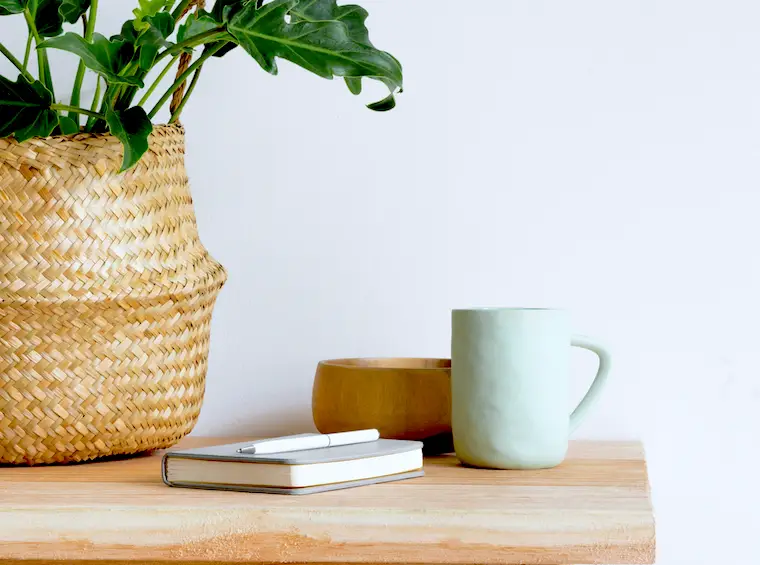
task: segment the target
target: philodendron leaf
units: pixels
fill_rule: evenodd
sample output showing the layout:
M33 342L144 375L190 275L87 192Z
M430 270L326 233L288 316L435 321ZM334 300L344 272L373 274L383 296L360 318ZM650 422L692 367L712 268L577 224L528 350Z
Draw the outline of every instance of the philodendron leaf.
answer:
M380 112L387 111L391 110L396 107L395 97L392 92L385 98L381 100L367 105L369 109Z
M174 20L170 14L165 12L161 12L153 16L148 16L144 20L148 27L143 30L137 38L136 42L138 46L143 45L150 44L162 47L170 45L167 40L174 31Z
M218 23L228 23L232 17L234 17L243 7L247 0L217 0L212 9L210 14Z
M41 37L54 37L60 35L63 31L62 25L64 18L59 11L64 0L0 0L0 16L20 13L28 9L34 21L38 32Z
M18 140L22 141L35 136L45 137L49 135L57 124L58 113L50 109L53 99L52 95L40 81L29 82L21 75L15 83L0 75L0 138L7 137L13 134Z
M122 166L120 172L126 171L136 164L149 147L148 138L152 130L152 124L145 111L142 107L136 106L123 111L107 108L106 117L110 132L121 141L124 147L124 153Z
M177 42L181 43L193 37L220 27L220 24L210 14L194 14L189 15L183 24L179 27L177 35Z
M89 0L62 0L59 11L65 22L72 24L76 23L89 9L91 1Z
M0 0L0 16L20 13L28 8L34 20L38 33L43 37L53 37L62 34L63 17L59 12L63 0Z
M23 12L25 5L25 0L0 0L0 16L15 14Z
M179 28L176 40L180 43L200 34L216 29L223 30L225 25L223 20L217 20L212 14L204 11L191 14ZM227 53L237 46L233 41L223 40L224 46L213 54L216 57L220 57ZM211 47L217 43L207 45ZM231 40L231 35L227 37Z
M132 44L136 44L139 33L137 31L134 26L134 20L127 20L122 26L120 34L114 35L110 37L111 41L123 40L127 42Z
M147 71L151 69L160 48L173 45L166 40L171 36L174 31L174 20L170 14L166 12L161 12L153 16L147 16L144 21L148 25L140 33L135 42L139 52L139 64L142 70Z
M50 48L59 49L73 53L79 56L87 67L100 74L113 84L124 84L143 87L143 82L138 77L130 76L120 76L119 74L132 59L134 55L134 45L122 39L116 39L110 40L98 33L93 34L92 43L89 43L77 34L69 32L62 36L49 39L40 44L37 48Z
M34 122L25 128L18 129L13 135L19 143L35 137L49 137L58 124L58 117L57 112L49 110L39 113Z
M70 135L75 134L79 132L79 126L73 119L66 116L60 115L58 118L58 128L62 135Z
M138 31L142 31L147 28L149 24L145 20L148 16L153 16L160 12L172 0L138 0L138 8L134 9L133 14L135 15L134 26Z
M27 7L34 19L37 30L41 37L55 37L60 35L63 31L63 25L64 19L60 12L62 0L25 0Z
M369 32L365 23L369 13L359 5L338 5L336 0L300 0L291 11L291 21L320 21L329 20L340 21L346 25L350 37L355 41L364 45L374 48L369 36ZM369 77L384 81L392 93L383 100L367 105L371 109L377 111L386 111L395 107L394 84L388 82L380 77ZM346 77L345 81L348 88L353 94L358 95L362 90L361 77ZM396 61L400 69L400 63Z
M277 74L276 57L284 58L322 77L330 79L334 76L353 77L370 77L385 82L392 91L402 88L402 69L397 60L389 54L353 39L348 26L345 22L334 20L319 21L295 17L290 12L299 5L299 0L274 0L258 9L253 1L247 3L229 22L228 29L240 45L268 72Z
M299 0L290 12L292 20L322 21L331 20L340 21L346 24L350 36L353 40L366 45L373 46L369 39L369 33L365 23L369 13L359 5L337 5L337 0Z
M361 94L362 90L362 85L360 77L345 77L345 82L348 88L352 94L357 95Z

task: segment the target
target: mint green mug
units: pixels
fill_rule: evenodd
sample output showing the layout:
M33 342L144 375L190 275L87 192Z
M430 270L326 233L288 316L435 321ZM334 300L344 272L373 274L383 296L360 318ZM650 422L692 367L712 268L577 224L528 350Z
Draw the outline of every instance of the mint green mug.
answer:
M454 445L457 456L464 464L478 467L508 469L532 469L553 467L561 463L566 456L569 435L581 422L599 395L610 371L610 355L604 347L589 338L571 335L570 315L561 309L479 308L452 311L452 425ZM568 414L570 351L572 345L593 351L599 358L599 369L590 389L572 414Z

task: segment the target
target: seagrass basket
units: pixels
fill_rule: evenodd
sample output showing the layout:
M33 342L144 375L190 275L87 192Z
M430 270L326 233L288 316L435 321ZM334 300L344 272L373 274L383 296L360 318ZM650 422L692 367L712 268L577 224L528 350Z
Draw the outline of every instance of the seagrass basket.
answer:
M191 431L197 419L204 391L212 308L226 277L224 269L208 255L199 238L184 162L184 129L179 125L155 126L148 151L133 169L119 174L123 147L111 134L90 134L32 139L20 144L11 139L0 139L0 463L29 464L79 461L169 447Z

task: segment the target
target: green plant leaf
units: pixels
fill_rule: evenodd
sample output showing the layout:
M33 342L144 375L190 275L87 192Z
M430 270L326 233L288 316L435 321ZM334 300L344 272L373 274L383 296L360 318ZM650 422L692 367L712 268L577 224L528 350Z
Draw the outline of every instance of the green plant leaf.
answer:
M34 21L38 32L42 37L53 37L61 34L63 30L62 26L63 22L63 17L59 12L61 4L64 0L0 0L0 16L22 13L27 7Z
M59 115L58 120L58 127L62 135L70 135L75 134L79 132L79 126L76 121L71 118L67 116Z
M367 105L369 109L380 112L387 111L391 110L396 107L395 97L392 92L385 98L381 100Z
M59 11L64 21L71 24L75 23L90 9L90 0L62 0Z
M53 102L53 96L40 81L28 82L23 76L19 76L15 83L0 75L0 138L7 137L13 134L21 141L37 136L44 137L50 135L57 122L58 114L49 108Z
M149 71L152 67L158 54L159 48L155 46L151 45L146 45L139 49L138 59L138 63L141 70L145 71Z
M160 12L171 0L138 0L138 8L133 9L133 14L135 15L134 26L138 31L142 31L147 28L149 24L145 20L148 16L153 16Z
M350 37L355 41L369 46L373 46L369 39L369 33L365 23L369 13L359 5L344 5L338 6L336 0L300 0L290 12L292 20L318 21L334 20L343 22L348 29Z
M161 12L153 16L147 16L144 21L149 26L143 29L137 38L135 42L139 52L139 64L141 69L148 72L152 67L160 48L164 47L168 47L173 44L167 41L174 31L174 20L170 14L166 12Z
M212 9L210 15L221 25L226 25L243 7L248 0L217 0ZM237 44L233 41L227 41L221 49L215 52L213 56L218 58L222 57L237 47Z
M345 77L345 82L349 90L352 94L357 95L361 94L362 90L362 85L360 77Z
M177 38L177 42L180 43L193 37L220 27L220 23L215 20L210 14L200 14L192 13L178 29Z
M139 46L149 44L164 47L171 45L167 40L174 31L174 21L171 15L165 12L161 12L155 15L146 17L144 20L148 27L143 30L137 38L136 43Z
M340 21L346 25L349 35L354 41L375 48L369 37L369 32L366 26L366 20L369 13L359 5L338 5L336 0L300 0L291 11L291 21L318 21L329 20ZM394 84L388 82L381 77L369 77L385 82L391 92L391 96L380 101L367 105L370 109L378 111L386 111L395 107L395 99L393 95L395 88ZM357 95L362 92L361 77L346 77L345 82L351 93ZM400 63L396 59L397 65L401 68Z
M133 44L136 44L138 36L139 35L134 25L135 20L131 19L126 21L122 26L120 33L116 35L111 36L110 39L112 41L123 40Z
M177 42L182 42L193 37L215 29L223 29L225 23L222 19L218 19L211 13L200 11L190 15L180 27L177 36ZM232 41L225 41L223 47L215 52L214 57L221 57L233 49L238 45ZM211 47L217 43L207 44ZM233 8L228 5L229 11Z
M39 113L34 122L25 128L18 129L13 135L19 143L35 137L49 137L58 124L58 117L57 112L49 110Z
M126 171L136 164L149 147L148 138L152 130L152 124L145 111L142 107L136 106L123 111L107 108L106 117L110 132L121 141L124 147L124 153L122 166L120 172Z
M229 22L228 30L242 47L269 73L277 74L276 57L284 58L324 78L331 79L335 76L356 78L365 76L380 80L389 86L392 95L395 90L402 88L402 69L397 60L389 54L353 39L349 27L345 22L334 20L316 21L292 16L290 11L299 5L299 0L274 0L258 9L253 1L246 4ZM385 100L382 105L372 109L389 106ZM289 13L292 21L286 21Z
M134 57L134 45L123 39L110 40L98 33L93 33L93 42L89 43L77 34L70 32L62 36L49 39L40 44L37 48L52 48L67 51L78 55L87 67L100 74L112 84L125 84L142 87L144 86L142 80L133 76L120 76L119 74Z
M0 16L16 14L23 12L25 5L26 0L0 0Z
M38 32L41 37L54 37L60 35L63 31L62 27L64 19L59 11L64 0L0 0L0 16L20 13L28 9L34 21Z
M62 0L25 0L26 6L34 19L37 30L41 37L55 37L63 33L63 23L64 19L60 12Z
M211 11L211 15L215 20L221 24L228 23L243 7L246 3L246 0L217 0L214 5Z

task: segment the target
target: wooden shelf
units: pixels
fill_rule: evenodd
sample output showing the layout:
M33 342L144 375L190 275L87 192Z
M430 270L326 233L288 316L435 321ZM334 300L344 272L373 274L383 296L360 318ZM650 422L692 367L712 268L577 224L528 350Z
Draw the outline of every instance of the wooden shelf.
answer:
M425 459L425 478L305 496L284 496L169 488L160 481L160 454L113 461L58 467L0 467L0 563L65 561L111 563L345 563L494 564L653 563L656 536L642 445L634 442L573 442L566 462L556 469L537 471L488 471L461 467L452 455ZM242 441L238 438L188 438L180 444L185 447Z

